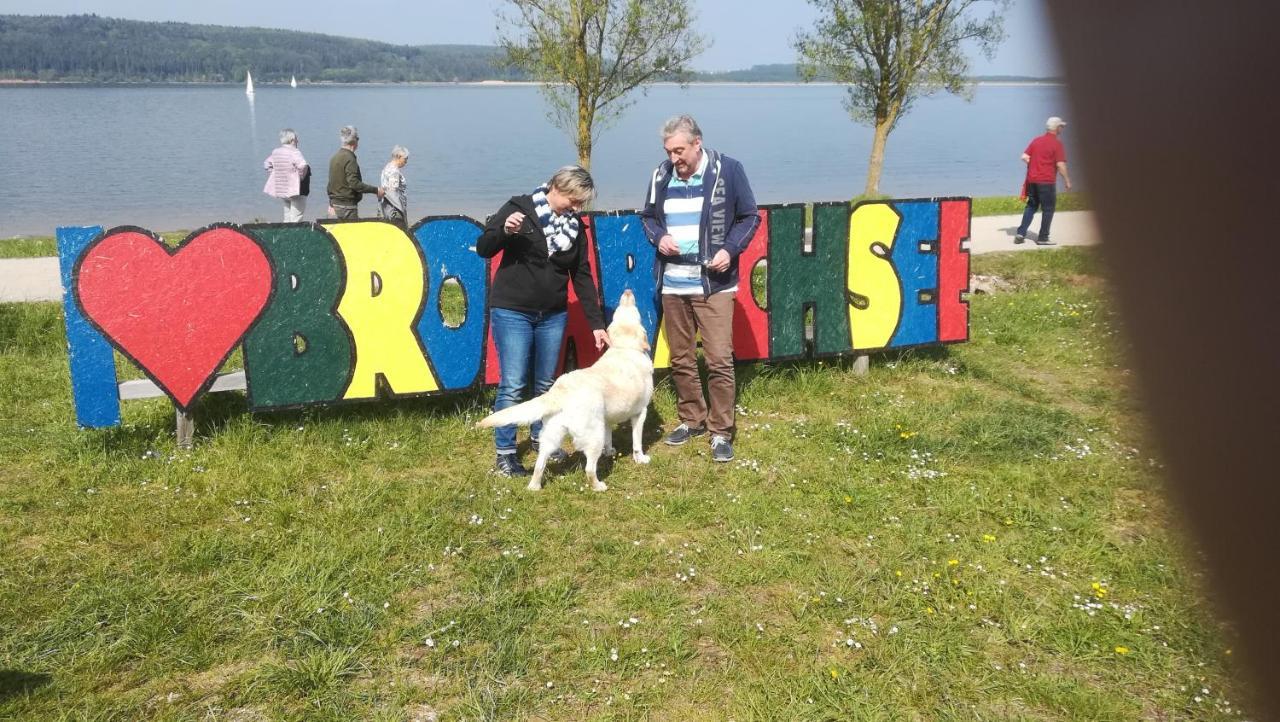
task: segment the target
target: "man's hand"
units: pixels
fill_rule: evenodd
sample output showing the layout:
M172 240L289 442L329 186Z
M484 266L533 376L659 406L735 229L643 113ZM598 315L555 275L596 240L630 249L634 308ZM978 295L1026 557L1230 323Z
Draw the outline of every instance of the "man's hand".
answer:
M597 351L603 350L604 346L611 345L611 341L606 330L594 330L593 334L595 342L595 346Z
M504 231L509 235L515 235L527 217L521 211L516 211L509 215L504 222L503 227Z
M384 188L378 187L376 192L378 197L380 201L385 197L385 193Z
M1065 189L1069 192L1072 188L1072 184L1070 179L1066 177L1065 182Z
M660 239L657 247L659 252L664 255L670 256L679 255L679 247L670 234L666 234Z
M729 268L731 260L730 254L725 250L721 248L707 265L707 268L713 271L720 272L726 271Z
M329 205L327 211L328 213L328 217L332 218L336 218L336 209L331 205Z

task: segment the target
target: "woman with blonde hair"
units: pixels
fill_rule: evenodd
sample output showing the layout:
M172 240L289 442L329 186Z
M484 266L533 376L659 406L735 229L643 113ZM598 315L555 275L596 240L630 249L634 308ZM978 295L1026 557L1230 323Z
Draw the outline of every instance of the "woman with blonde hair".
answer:
M527 390L535 397L549 390L554 381L567 319L567 287L572 283L591 327L597 350L609 343L598 294L591 274L578 214L596 195L593 180L584 168L566 165L532 193L513 197L491 217L476 244L476 252L485 259L503 253L489 290L490 325L498 356L500 376L494 411L520 403ZM517 457L516 426L508 426L495 429L496 471L503 476L514 477L530 474ZM535 423L530 430L535 451L542 423ZM563 451L555 451L552 460L564 459Z

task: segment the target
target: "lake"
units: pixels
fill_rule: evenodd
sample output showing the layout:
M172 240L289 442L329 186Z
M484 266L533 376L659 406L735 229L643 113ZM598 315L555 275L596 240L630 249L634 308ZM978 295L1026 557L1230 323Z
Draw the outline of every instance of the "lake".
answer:
M315 172L306 218L324 216L328 158L338 146L338 128L353 123L361 132L359 156L365 180L375 182L395 143L409 147L408 183L411 217L459 213L482 219L511 195L530 191L558 167L577 160L571 139L547 119L548 108L537 87L520 85L259 86L252 101L234 86L50 86L0 86L0 122L7 149L0 177L0 237L51 234L58 225L137 225L156 230L192 229L216 221L280 220L279 202L264 195L262 161L276 145L280 128L293 127ZM649 174L663 156L657 129L668 116L687 111L700 121L707 145L743 161L759 203L846 200L863 190L872 129L852 122L842 106L843 88L827 85L664 85L651 88L598 136L593 162L601 209L635 208L642 203ZM1019 155L1050 114L1071 118L1063 86L986 85L976 88L972 103L946 94L920 99L890 137L881 190L896 197L1014 195L1024 174ZM374 203L366 199L361 214L374 214ZM1073 144L1069 127L1063 136L1070 154Z

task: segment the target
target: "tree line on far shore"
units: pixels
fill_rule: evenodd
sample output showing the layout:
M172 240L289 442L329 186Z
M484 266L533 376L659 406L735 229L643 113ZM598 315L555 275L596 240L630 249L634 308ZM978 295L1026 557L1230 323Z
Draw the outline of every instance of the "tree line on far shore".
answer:
M246 71L252 71L255 81L270 83L287 82L293 75L301 82L474 82L488 80L526 81L534 78L524 69L507 65L501 47L469 45L407 46L315 33L271 29L125 20L90 15L56 16L0 15L0 79L82 82L244 82ZM797 63L774 63L716 72L688 72L683 78L660 76L661 80L705 82L797 82L803 79ZM1038 80L1033 78L996 76L976 80ZM822 74L817 80L835 80L830 74Z
M493 47L466 45L405 46L373 41L286 30L124 20L88 15L64 16L30 16L0 15L0 78L58 81L113 82L244 82L247 70L263 82L288 82L293 75L301 82L437 82L526 79L524 72L501 66L501 51Z

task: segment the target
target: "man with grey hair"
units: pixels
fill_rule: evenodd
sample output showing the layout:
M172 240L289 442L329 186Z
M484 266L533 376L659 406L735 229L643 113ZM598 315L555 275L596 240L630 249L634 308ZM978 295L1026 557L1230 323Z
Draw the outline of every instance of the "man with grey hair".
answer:
M358 130L353 126L344 126L340 130L341 147L330 160L327 190L330 206L330 215L339 219L358 219L358 205L364 193L376 193L380 200L384 195L382 189L363 182L355 151L358 147L359 141Z
M658 248L654 271L661 293L663 316L671 358L671 375L677 394L680 423L664 440L668 445L677 446L710 432L712 461L725 463L733 459L734 414L736 397L732 336L735 298L739 277L738 258L751 241L760 223L755 200L743 167L738 161L703 146L701 130L693 118L682 114L667 121L661 131L666 158L653 173L641 218L648 239ZM700 334L708 374L706 402L698 368L695 342Z
M1060 174L1064 178L1066 190L1071 190L1072 186L1067 167L1065 150L1059 136L1066 122L1059 117L1053 116L1046 121L1046 132L1031 141L1021 157L1027 168L1022 195L1026 200L1023 217L1015 233L1014 244L1023 244L1037 209L1042 212L1040 229L1035 242L1041 246L1055 245L1050 239L1051 225L1056 206L1056 177Z

